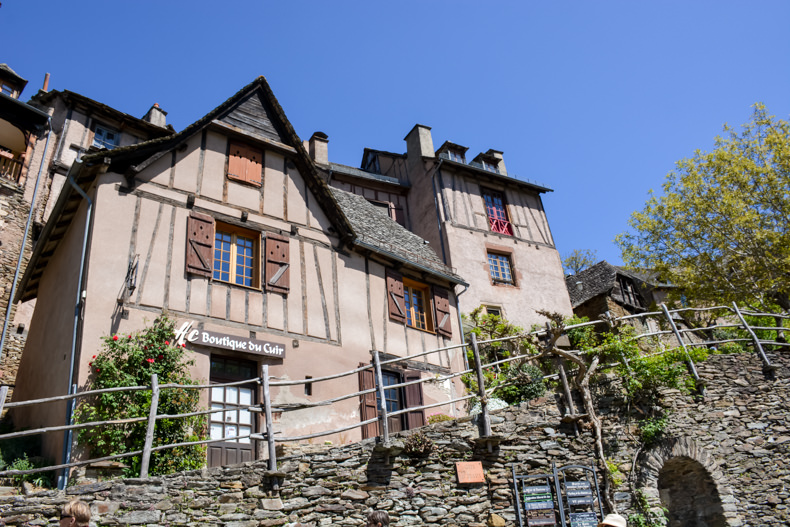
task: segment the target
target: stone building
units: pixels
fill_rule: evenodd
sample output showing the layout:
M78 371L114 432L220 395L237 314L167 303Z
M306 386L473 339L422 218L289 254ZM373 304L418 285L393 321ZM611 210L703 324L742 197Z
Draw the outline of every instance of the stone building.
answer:
M507 173L502 152L490 149L467 161L468 148L448 141L435 151L430 127L417 124L406 136L406 154L400 154L365 148L360 169L329 162L327 135L320 133L314 134L309 143L309 150L317 165L323 168L330 185L362 196L398 222L426 240L442 259L469 283L469 288L459 293L462 311L467 313L482 305L488 313L502 315L511 322L526 328L546 320L536 312L542 310L571 316L572 309L563 280L562 264L550 230L541 195L552 190L537 183L517 178Z
M184 344L194 359L193 378L213 383L256 378L265 363L278 378L304 380L369 364L373 349L388 357L401 357L462 342L455 290L467 285L425 242L357 195L328 187L262 76L179 133L82 155L64 139L59 155L72 155L56 202L47 206L47 220L20 285L17 301L37 301L17 381L16 401L66 393L71 382L84 387L90 376L89 363L104 335L136 331L164 310L177 320ZM225 440L210 447L209 464L220 465L261 457L263 449L247 436L260 430L259 418L238 407L261 401L256 385L211 390L211 406L232 409L210 420L211 438ZM333 408L283 414L277 428L289 435L307 434L374 417L375 407L351 398ZM458 349L383 372L387 383L463 370L464 350ZM284 386L273 392L274 404L306 404L356 392L342 379L311 388ZM393 404L406 408L447 400L459 394L459 383L447 381L395 392ZM17 426L58 425L64 421L63 405L18 414ZM415 410L390 423L394 431L424 424L424 413ZM62 438L57 433L44 438L45 454L58 459ZM347 433L345 441L376 433L368 427ZM463 411L461 406L447 405L437 409L454 416ZM79 127L71 124L68 132L79 135ZM90 126L82 123L83 137ZM73 363L73 380L67 377Z

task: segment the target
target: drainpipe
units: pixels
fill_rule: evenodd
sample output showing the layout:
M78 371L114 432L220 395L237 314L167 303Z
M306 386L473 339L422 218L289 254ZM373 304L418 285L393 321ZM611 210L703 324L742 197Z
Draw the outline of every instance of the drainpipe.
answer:
M79 161L75 161L69 171L67 181L87 203L87 209L78 276L77 296L74 311L74 319L70 361L68 395L76 393L76 385L73 381L75 367L78 330L85 298L85 291L83 291L83 283L87 246L90 230L93 202L89 197L74 180L74 175L83 164ZM70 463L72 437L72 429L64 431L63 464ZM61 490L65 489L68 478L69 468L65 466L58 478L58 488ZM74 399L69 399L67 406L66 425L71 426L73 419Z
M47 117L47 132L45 144L36 180L30 208L26 223L20 251L14 275L3 326L2 335L0 338L0 360L2 357L9 323L19 275L24 257L25 249L35 208L37 194L41 176L46 159L51 133L51 117Z

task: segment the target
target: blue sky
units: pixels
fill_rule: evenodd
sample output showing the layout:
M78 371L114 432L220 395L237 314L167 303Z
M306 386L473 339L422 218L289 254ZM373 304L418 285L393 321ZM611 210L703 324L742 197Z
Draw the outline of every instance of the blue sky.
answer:
M305 140L317 129L329 135L330 161L358 167L364 147L405 152L404 136L417 122L431 127L436 148L447 139L469 147L471 156L491 148L503 151L509 174L541 182L555 190L543 197L557 246L562 256L574 249L591 249L614 264L622 261L613 236L626 229L630 214L644 205L649 189L658 190L675 161L711 147L723 124L740 125L750 118L752 103L763 101L773 115L787 120L790 108L790 1L496 1L482 2L430 0L392 2L310 1L72 1L2 0L0 28L4 43L0 58L30 82L22 98L26 100L42 85L45 72L51 73L50 89L69 89L139 117L156 101L168 112L168 120L178 131L202 116L259 75L265 75L298 134Z

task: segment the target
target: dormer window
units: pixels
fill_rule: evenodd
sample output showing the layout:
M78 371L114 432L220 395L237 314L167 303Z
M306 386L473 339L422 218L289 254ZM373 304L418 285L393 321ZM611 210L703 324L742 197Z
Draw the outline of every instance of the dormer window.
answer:
M497 173L499 172L497 164L496 164L489 160L484 159L482 162L483 168L488 171L492 172Z
M448 155L450 160L453 161L461 163L465 163L465 156L463 152L454 150L448 150Z
M0 90L3 94L13 98L15 98L15 90L11 86L4 83L0 83Z
M620 276L622 277L618 277L618 285L624 302L633 306L642 307L642 303L633 283L630 279Z
M120 133L117 131L102 125L96 125L94 135L92 146L99 148L113 149L119 146L120 142Z

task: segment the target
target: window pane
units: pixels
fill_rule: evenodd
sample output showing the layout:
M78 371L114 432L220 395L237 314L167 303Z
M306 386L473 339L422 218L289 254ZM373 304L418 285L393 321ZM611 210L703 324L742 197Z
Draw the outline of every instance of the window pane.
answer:
M234 404L234 405L238 403L238 388L234 387L226 387L226 402L229 404Z
M213 387L211 390L211 400L214 401L220 402L224 402L224 389L221 387Z
M252 433L251 427L245 426L239 426L239 435L248 435ZM251 442L250 438L244 438L237 441L240 443L248 444Z
M252 403L252 389L248 388L239 388L239 404L242 406L250 406Z
M221 439L223 436L224 424L216 424L212 423L210 429L210 439Z
M248 410L239 410L239 414L238 422L241 424L251 424L251 412Z

